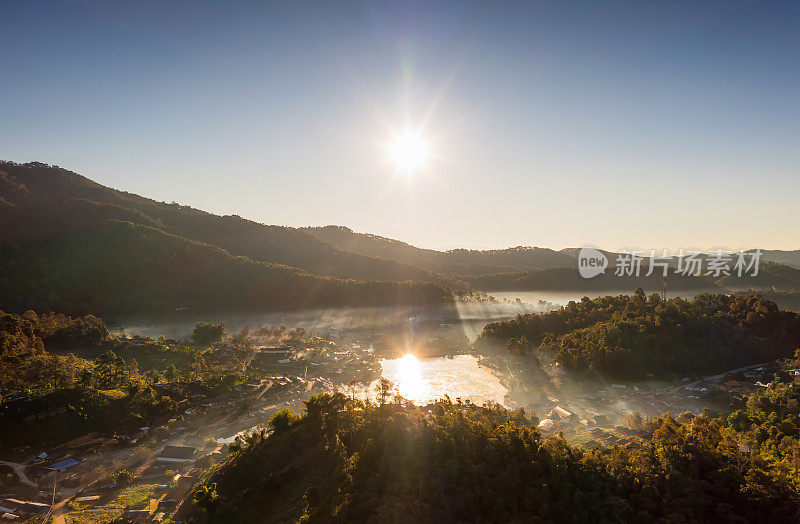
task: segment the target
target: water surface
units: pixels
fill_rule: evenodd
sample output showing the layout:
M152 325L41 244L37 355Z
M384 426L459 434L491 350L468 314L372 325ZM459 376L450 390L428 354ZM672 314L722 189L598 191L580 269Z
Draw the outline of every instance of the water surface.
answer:
M423 405L448 395L452 400L459 398L478 404L490 401L504 405L507 390L500 382L497 376L490 369L480 365L478 359L472 355L457 355L453 357L444 357L419 359L410 353L400 358L381 360L382 376L395 384L398 393L405 398L419 405Z

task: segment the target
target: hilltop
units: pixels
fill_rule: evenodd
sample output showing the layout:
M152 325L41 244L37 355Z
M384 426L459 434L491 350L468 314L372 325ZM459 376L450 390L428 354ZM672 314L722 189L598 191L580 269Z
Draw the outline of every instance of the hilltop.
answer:
M424 268L428 270L459 277L527 270L570 267L574 269L576 262L576 255L545 248L522 246L496 250L477 250L457 249L446 251L440 251L419 248L403 242L370 234L356 233L346 227L338 226L304 228L309 232L332 243L339 248L365 255L387 258Z
M797 518L800 496L794 477L786 477L797 450L798 386L775 384L762 393L754 394L745 408L723 419L685 413L676 418L669 414L645 421L637 439L629 446L587 450L569 446L559 435L544 439L536 428L537 418L523 411L442 401L420 408L398 399L378 404L350 399L341 394L314 396L307 401L303 418L288 411L276 412L266 429L235 442L224 462L209 473L194 493L194 506L183 508L181 518L202 522L557 522L756 521L787 522Z
M665 301L657 294L647 295L640 289L630 296L609 296L572 302L558 310L540 314L518 315L515 319L487 324L476 341L478 347L486 349L499 345L529 356L535 361L540 356L551 356L564 369L587 374L600 373L608 376L643 379L648 375L664 376L669 373L710 373L790 356L800 344L800 314L780 309L775 303L758 295L701 295L691 300L676 298Z

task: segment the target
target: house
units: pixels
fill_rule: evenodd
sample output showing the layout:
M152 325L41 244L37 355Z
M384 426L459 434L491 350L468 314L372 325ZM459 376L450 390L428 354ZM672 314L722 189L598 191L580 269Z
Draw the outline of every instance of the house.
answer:
M167 513L172 513L177 510L189 492L190 492L191 486L187 485L179 485L166 494L159 502L157 507L157 511Z
M123 516L124 520L136 523L139 522L147 522L150 517L151 512L147 509L129 509L125 511Z
M49 466L49 468L58 471L62 471L67 469L79 463L79 461L73 458L69 458L53 464Z
M541 420L537 426L539 430L546 431L552 431L554 427L554 422L552 419L546 418Z
M256 348L262 353L267 354L285 354L289 351L289 347L279 346L261 346Z
M5 513L10 513L16 515L35 516L45 514L51 506L48 504L30 501L26 501L10 498L0 500L0 512Z
M557 406L551 410L546 416L546 418L556 420L561 419L568 420L574 417L574 414L560 406Z
M157 460L163 462L188 463L193 461L196 452L196 448L187 446L166 446L158 456Z

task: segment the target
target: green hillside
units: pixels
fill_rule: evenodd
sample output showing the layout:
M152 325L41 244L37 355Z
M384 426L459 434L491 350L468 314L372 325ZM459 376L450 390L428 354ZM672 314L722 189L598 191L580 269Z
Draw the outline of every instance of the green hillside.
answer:
M11 162L0 162L0 218L7 222L22 212L34 217L60 215L56 229L51 231L53 235L61 234L61 228L79 229L102 218L115 218L158 227L168 233L220 247L234 255L246 256L254 260L296 267L318 275L360 280L423 281L446 285L451 282L441 276L400 262L344 251L323 240L300 229L260 224L237 216L219 216L175 203L168 204L106 187L68 170L39 163L18 164ZM75 207L74 199L107 205L102 217L97 217L97 208L86 214ZM14 242L25 241L12 231ZM7 239L5 231L0 233L0 242ZM9 211L17 208L17 214L8 216Z
M159 312L188 307L197 310L237 310L291 308L334 305L386 305L442 302L449 299L449 292L434 284L354 281L311 275L299 269L234 256L220 248L169 234L158 228L114 220L110 220L53 241L28 244L7 249L0 263L0 303L6 311L30 308L58 310L73 313L92 311L103 313Z
M564 369L585 373L599 372L610 376L643 379L648 375L663 375L669 373L712 373L790 356L800 344L800 314L779 309L776 304L758 295L731 296L705 294L692 300L674 299L664 301L656 294L647 297L641 289L632 295L609 296L572 302L559 310L541 314L518 315L515 319L487 324L475 344L481 348L500 347L519 348L516 352L530 355L534 358L541 353L549 353Z
M178 518L194 522L405 522L431 523L470 522L796 522L800 493L796 480L798 386L775 384L767 390L753 395L745 407L726 419L686 413L676 418L669 414L645 421L637 439L626 447L586 450L570 446L560 437L543 438L535 428L536 417L494 406L480 407L441 401L423 408L396 401L379 404L352 400L340 394L311 397L303 417L280 411L271 419L272 436L256 433L235 444L225 461L206 478L194 494L195 505L185 506Z

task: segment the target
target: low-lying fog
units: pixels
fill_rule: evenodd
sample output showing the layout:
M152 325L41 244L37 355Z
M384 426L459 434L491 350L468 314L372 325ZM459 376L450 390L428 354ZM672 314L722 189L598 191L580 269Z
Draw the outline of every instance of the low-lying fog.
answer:
M453 305L412 308L408 307L351 307L312 309L297 311L236 314L227 313L211 314L195 314L190 310L176 313L169 318L156 320L130 319L123 322L127 334L157 337L163 335L169 338L185 338L190 334L196 321L225 322L229 333L237 332L245 327L255 327L265 325L284 325L290 328L298 327L318 331L390 329L407 327L411 318L413 323L439 320L443 323L459 322L463 326L464 334L473 341L487 323L514 318L517 314L546 312L587 296L592 298L606 295L629 294L631 290L619 291L560 292L548 291L511 291L491 292L487 295L496 300L474 301L458 301Z
M519 314L549 311L586 296L616 295L630 292L493 292L476 300L460 300L448 306L416 308L331 308L279 313L203 315L197 318L188 311L162 322L130 322L125 325L126 334L188 338L197 320L225 322L230 334L246 327L254 328L265 325L282 325L292 328L300 327L339 341L342 348L359 348L356 353L369 350L380 363L380 375L392 381L401 395L417 403L426 403L446 395L480 404L486 401L493 401L511 408L524 407L542 417L557 404L583 419L602 413L612 421L618 421L620 413L634 410L649 415L688 410L699 411L705 405L714 402L700 389L687 389L695 384L697 377L680 377L678 383L613 384L602 377L579 377L565 374L546 362L548 356L538 355L543 367L532 367L533 359L509 356L501 347L495 354L476 354L470 345L487 323L512 318Z

